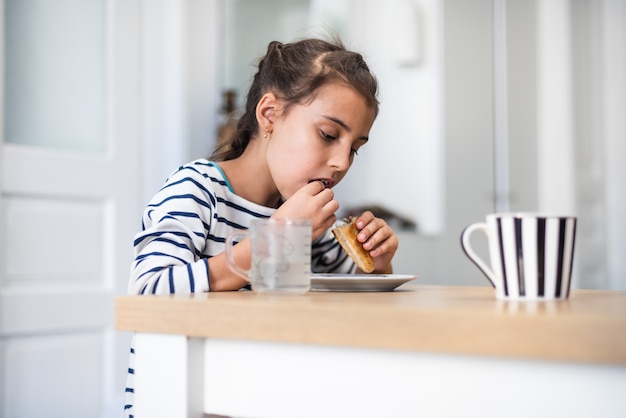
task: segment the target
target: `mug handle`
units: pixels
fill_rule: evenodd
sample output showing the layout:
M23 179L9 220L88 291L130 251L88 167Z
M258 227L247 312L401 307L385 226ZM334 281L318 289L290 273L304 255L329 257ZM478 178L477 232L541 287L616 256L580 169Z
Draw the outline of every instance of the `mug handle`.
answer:
M244 232L234 232L230 234L227 238L225 243L226 247L225 249L226 255L226 260L229 267L235 272L239 274L249 281L249 276L250 270L246 270L237 265L234 259L233 254L233 248L235 244L235 240L240 240L248 236L248 232L246 231Z
M487 265L477 254L471 247L470 241L470 237L473 232L477 230L483 231L489 239L488 228L487 223L475 223L466 227L461 234L461 246L467 256L483 273L491 283L494 288L496 288L496 282L498 282L494 273Z

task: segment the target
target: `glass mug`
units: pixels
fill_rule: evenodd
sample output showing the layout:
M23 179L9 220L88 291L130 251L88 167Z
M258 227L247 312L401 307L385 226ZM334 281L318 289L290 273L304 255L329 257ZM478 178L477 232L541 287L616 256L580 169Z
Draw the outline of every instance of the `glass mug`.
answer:
M305 293L309 291L311 286L311 253L312 227L310 219L252 219L249 230L231 233L226 240L226 257L229 268L248 279L251 284L252 290L258 292ZM233 256L233 248L236 242L248 237L250 240L251 264L250 270L246 270L237 265Z
M549 215L523 212L521 213L495 213L486 216L486 222L471 224L464 229L461 235L461 245L465 253L487 277L496 289L497 299L536 300L564 299L569 296L574 250L577 218L572 216ZM487 235L491 266L487 265L473 250L470 243L470 236L475 231L482 231Z

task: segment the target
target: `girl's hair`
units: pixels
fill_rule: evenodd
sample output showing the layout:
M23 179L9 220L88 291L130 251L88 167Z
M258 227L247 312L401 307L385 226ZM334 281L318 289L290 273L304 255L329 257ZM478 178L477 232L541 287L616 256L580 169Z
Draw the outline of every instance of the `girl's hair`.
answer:
M358 53L347 50L340 40L326 41L318 39L305 39L292 43L285 44L275 41L269 43L266 55L259 60L258 68L247 96L244 113L238 121L236 129L228 140L217 146L210 158L214 161L224 161L234 159L241 155L258 129L258 123L256 117L256 106L264 94L271 92L286 104L282 112L287 113L294 105L303 104L313 99L315 92L321 87L330 83L339 82L354 88L378 114L379 104L377 97L378 84L375 77L370 71L362 56Z

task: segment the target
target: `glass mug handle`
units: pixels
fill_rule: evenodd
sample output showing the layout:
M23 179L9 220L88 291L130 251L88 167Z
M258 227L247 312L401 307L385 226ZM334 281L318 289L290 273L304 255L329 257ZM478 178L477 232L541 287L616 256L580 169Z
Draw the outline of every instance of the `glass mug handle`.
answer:
M473 232L479 230L484 232L488 239L490 239L489 228L486 223L475 223L466 227L461 234L461 246L468 258L475 263L477 267L481 270L491 283L495 289L498 287L499 281L491 269L473 249L471 248L470 237Z
M234 259L233 254L233 249L235 240L240 240L248 236L248 231L243 232L234 232L230 234L227 238L225 243L226 247L226 259L227 263L232 270L241 275L247 280L249 281L250 270L246 270L237 265Z

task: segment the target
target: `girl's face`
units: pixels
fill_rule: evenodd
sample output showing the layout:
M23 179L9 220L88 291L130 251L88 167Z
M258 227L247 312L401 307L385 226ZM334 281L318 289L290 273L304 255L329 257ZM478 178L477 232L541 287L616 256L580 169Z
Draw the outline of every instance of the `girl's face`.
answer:
M369 133L375 118L375 112L360 94L350 87L340 84L329 84L320 88L312 101L308 104L293 106L286 115L279 116L276 120L268 143L267 156L268 167L278 191L284 199L288 199L298 190L311 181L322 180L328 188L336 185L346 174L359 148L367 142Z

